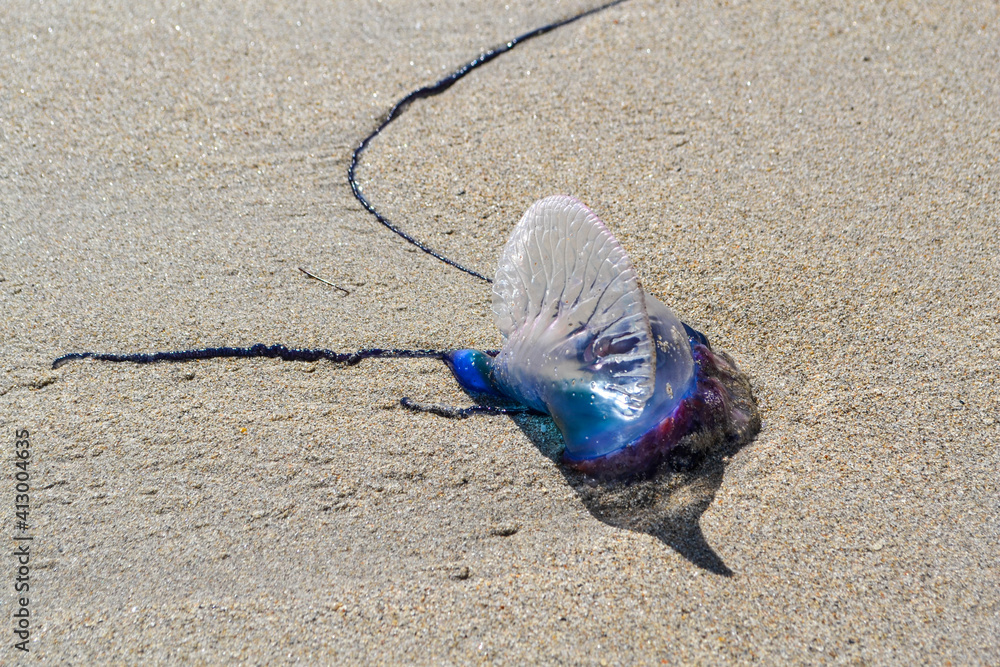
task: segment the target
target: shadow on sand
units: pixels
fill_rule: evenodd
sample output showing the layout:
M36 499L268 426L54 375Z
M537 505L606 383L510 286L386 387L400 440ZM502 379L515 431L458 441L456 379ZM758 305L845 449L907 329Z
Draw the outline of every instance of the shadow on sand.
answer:
M695 453L685 449L676 449L655 473L642 478L599 480L560 465L561 472L592 515L608 525L649 534L660 540L696 566L718 575L727 576L734 574L707 542L700 526L700 518L712 501L723 480L726 461L756 436L756 427L750 438L730 439L705 452ZM558 464L563 444L559 431L549 417L516 414L514 421L543 454Z

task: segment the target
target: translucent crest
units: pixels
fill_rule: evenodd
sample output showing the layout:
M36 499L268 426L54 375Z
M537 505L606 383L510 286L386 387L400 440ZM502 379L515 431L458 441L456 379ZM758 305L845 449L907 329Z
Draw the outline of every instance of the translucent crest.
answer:
M533 407L551 413L558 421L567 421L567 397L573 397L574 412L584 419L630 418L641 413L655 388L656 352L643 292L629 257L598 217L580 201L568 196L552 196L534 203L522 218L502 251L493 286L493 311L504 345L494 364L494 377L500 386Z

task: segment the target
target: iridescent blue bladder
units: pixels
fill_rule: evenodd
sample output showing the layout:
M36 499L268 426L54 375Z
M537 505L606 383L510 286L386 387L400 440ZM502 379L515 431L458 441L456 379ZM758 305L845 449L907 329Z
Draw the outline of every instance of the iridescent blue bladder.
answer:
M713 351L705 336L681 322L664 303L643 291L628 255L600 219L577 198L555 195L534 203L522 217L502 252L493 285L493 313L504 343L496 356L475 350L456 350L443 356L459 383L468 392L506 398L550 415L565 439L564 463L583 472L602 476L649 472L678 447L698 453L724 441L752 439L759 428L759 417L748 382L728 355Z

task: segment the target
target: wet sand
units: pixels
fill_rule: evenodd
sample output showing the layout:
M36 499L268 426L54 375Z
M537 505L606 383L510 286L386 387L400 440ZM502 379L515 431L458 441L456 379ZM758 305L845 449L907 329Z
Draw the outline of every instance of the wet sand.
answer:
M574 194L597 211L629 251L645 287L736 359L751 380L764 423L754 443L703 462L670 487L664 533L636 532L600 521L554 461L560 445L549 420L478 417L457 421L399 409L399 398L469 405L444 366L436 361L367 361L357 365L227 360L145 366L78 361L51 371L53 358L72 351L152 351L261 342L349 351L364 347L497 347L488 286L414 250L375 223L352 197L344 176L352 149L399 97L514 35L593 5L588 3L374 2L134 5L115 1L98 10L14 1L0 7L0 405L5 451L12 452L17 427L31 432L31 654L49 661L340 662L750 663L994 664L1000 661L1000 398L1000 104L1000 12L993 2L892 7L629 2L528 43L468 77L442 96L418 102L373 145L359 168L364 192L394 220L436 249L489 275L511 227L533 200L555 193ZM13 558L1 583L4 615L15 610ZM299 265L350 290L349 296L301 275ZM3 492L12 508L15 470L8 455ZM13 658L11 623L1 653ZM18 535L9 511L4 533Z

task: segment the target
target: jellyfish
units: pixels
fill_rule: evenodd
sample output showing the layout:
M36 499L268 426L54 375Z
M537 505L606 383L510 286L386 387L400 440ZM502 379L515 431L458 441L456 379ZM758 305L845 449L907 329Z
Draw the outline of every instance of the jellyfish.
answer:
M564 439L563 463L576 471L604 478L652 472L676 450L697 454L725 442L749 441L759 429L760 420L749 382L729 355L713 349L704 335L685 324L661 301L643 290L631 260L609 229L586 205L571 196L552 196L534 203L519 221L501 253L493 284L492 310L503 344L496 353L469 349L446 352L443 358L462 388L470 394L511 401L551 417Z
M562 462L575 471L605 480L652 473L672 454L699 455L722 445L741 446L755 437L761 423L749 382L728 354L713 349L706 337L677 318L663 302L644 291L627 253L596 214L573 196L552 196L533 203L516 226L502 251L493 283L492 311L503 342L499 351L365 349L350 353L262 344L166 352L113 354L89 352L68 353L53 361L54 369L71 360L90 358L116 362L148 363L230 357L270 357L298 361L324 359L351 364L370 358L441 358L464 390L473 395L511 401L521 406L512 410L481 405L462 410L437 406L421 406L404 397L402 405L455 417L481 412L505 413L528 410L550 415L565 441Z

